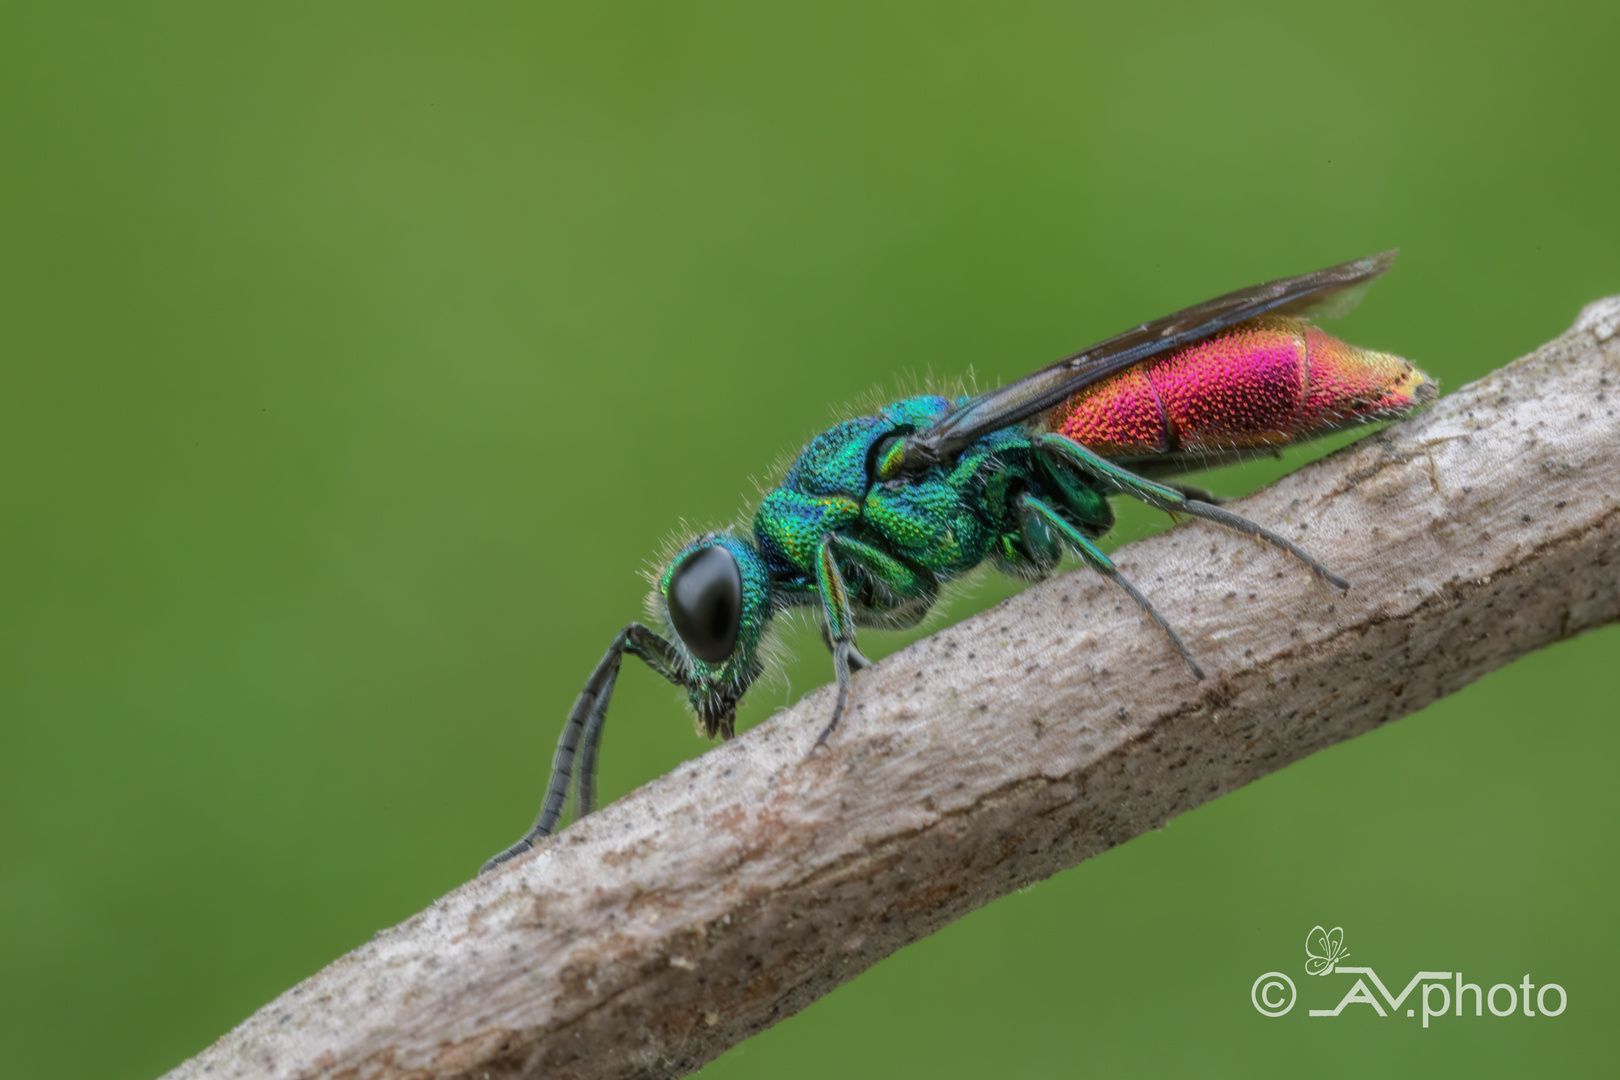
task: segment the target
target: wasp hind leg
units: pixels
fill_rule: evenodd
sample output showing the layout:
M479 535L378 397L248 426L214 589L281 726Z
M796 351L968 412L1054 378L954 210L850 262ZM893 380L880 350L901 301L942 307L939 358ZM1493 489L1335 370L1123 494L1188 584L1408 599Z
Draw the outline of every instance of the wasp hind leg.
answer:
M1230 497L1217 495L1205 488L1176 482L1165 481L1163 485L1180 494L1184 499L1197 501L1218 506L1230 501Z
M1159 509L1205 519L1265 542L1289 554L1309 566L1318 577L1341 590L1349 589L1349 582L1290 541L1258 524L1193 495L1207 493L1191 488L1183 489L1149 480L1106 460L1085 447L1062 435L1050 433L1040 436L1039 447L1069 466L1107 484L1121 492Z

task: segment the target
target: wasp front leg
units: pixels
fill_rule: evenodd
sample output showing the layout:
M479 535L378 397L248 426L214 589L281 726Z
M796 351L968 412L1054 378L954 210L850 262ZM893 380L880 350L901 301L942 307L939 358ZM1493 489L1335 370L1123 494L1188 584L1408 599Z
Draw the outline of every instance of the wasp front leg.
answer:
M837 564L838 534L829 534L820 546L816 565L818 594L821 602L824 631L832 648L838 691L832 717L817 739L816 746L822 745L836 727L846 706L852 671L869 666L871 662L857 649L855 615L845 580Z
M847 704L852 672L872 664L856 647L857 607L839 562L851 567L866 585L864 610L883 624L894 625L916 622L937 595L936 581L875 546L838 533L830 533L825 537L817 555L817 587L822 607L822 621L825 638L832 652L839 689L832 718L815 742L821 746L837 727Z

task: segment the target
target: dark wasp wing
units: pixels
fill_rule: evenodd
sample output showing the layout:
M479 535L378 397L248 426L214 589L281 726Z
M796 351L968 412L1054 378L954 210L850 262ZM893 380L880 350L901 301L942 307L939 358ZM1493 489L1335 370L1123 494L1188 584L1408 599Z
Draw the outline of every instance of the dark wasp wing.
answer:
M1041 369L1005 387L979 395L923 431L907 436L902 470L909 471L952 459L965 447L988 432L1020 423L1052 408L1079 391L1154 356L1192 344L1259 315L1299 313L1376 279L1390 267L1399 249L1392 250L1297 276L1241 289L1125 331Z

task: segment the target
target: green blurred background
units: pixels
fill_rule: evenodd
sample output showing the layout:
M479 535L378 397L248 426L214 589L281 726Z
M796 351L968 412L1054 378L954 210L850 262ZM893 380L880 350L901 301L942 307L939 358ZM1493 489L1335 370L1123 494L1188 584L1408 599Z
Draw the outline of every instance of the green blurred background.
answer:
M0 19L0 1075L148 1078L188 1057L283 989L462 882L531 820L562 714L613 632L641 610L641 568L672 531L732 519L776 460L866 392L929 372L1002 382L1130 324L1232 288L1400 245L1396 269L1337 333L1412 357L1455 388L1565 330L1583 302L1620 291L1620 5L1255 4L363 5L324 4L12 4ZM1532 656L1408 720L1312 758L946 929L709 1066L714 1077L892 1076L1613 1074L1618 994L1607 942L1617 904L1614 679L1620 632L1613 628ZM1563 1017L1439 1021L1262 1019L1248 1001L1254 977L1281 968L1302 984L1305 932L1342 923L1354 958L1401 982L1421 966L1567 987ZM705 749L670 689L632 665L615 700L602 786L614 798ZM831 673L813 631L797 629L790 687L757 693L741 719L751 725ZM953 619L1010 591L989 577L952 603ZM1280 471L1267 465L1213 477L1229 493L1254 488ZM1126 540L1164 523L1133 511L1119 532ZM862 641L880 655L908 639L874 633Z

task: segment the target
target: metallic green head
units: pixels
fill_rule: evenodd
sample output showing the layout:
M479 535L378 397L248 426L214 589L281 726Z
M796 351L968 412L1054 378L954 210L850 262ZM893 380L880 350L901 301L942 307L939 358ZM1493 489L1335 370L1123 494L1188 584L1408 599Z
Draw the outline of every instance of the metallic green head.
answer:
M659 578L652 605L665 621L665 635L684 661L684 681L690 702L709 736L733 734L737 702L763 671L760 644L774 607L768 570L753 543L727 532L712 532L691 541L673 557Z

